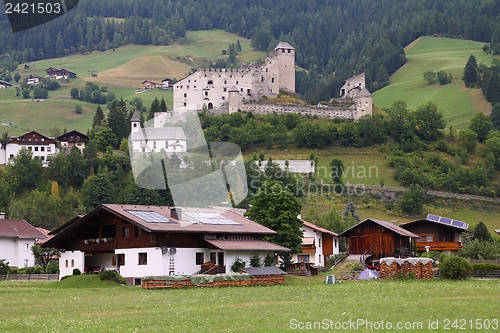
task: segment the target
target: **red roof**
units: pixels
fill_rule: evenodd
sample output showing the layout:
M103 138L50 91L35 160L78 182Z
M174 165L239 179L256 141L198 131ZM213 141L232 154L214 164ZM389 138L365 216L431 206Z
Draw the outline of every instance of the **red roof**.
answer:
M36 243L38 245L40 245L44 243L53 237L53 235L51 235L49 236L50 231L46 229L38 227L36 227L36 229L44 234L47 238L37 240Z
M320 232L329 234L336 237L339 235L331 231L324 228L320 227L316 225L301 219L301 220L303 223L303 225L317 231L321 231Z
M24 220L4 219L0 219L0 237L13 237L23 239L40 239L48 237L43 233Z

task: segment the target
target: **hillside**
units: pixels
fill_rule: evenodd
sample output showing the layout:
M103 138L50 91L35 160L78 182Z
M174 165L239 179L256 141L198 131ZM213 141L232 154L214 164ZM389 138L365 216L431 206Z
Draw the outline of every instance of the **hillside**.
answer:
M160 82L165 78L180 79L186 76L192 68L205 65L211 60L224 59L229 56L223 56L221 51L227 49L229 44L239 40L243 50L237 57L238 61L255 62L265 57L266 53L253 51L250 46L250 40L219 30L204 31L188 32L185 45L177 44L166 46L142 46L130 45L103 52L96 51L82 55L78 54L61 58L45 60L29 63L30 69L24 69L24 64L20 64L17 72L24 78L31 74L45 76L45 69L49 67L65 68L77 73L78 77L68 82L61 81L62 88L51 92L45 102L34 102L16 96L16 90L12 88L0 90L0 122L14 122L13 126L0 126L0 133L7 131L12 135L18 135L32 129L48 134L55 124L59 129L74 129L84 132L89 128L97 105L74 100L69 97L71 88L83 88L85 81L107 86L109 92L130 101L136 97L140 97L148 108L154 98L165 98L170 108L172 104L172 92L157 89L136 95L134 91L140 88L143 80L150 80ZM83 107L83 114L79 115L73 111L77 103ZM89 71L98 71L98 77L91 77Z
M455 126L459 129L467 128L468 123L475 113L482 112L488 114L492 108L478 89L465 89L462 79L463 69L468 58L472 53L476 58L478 62L490 66L493 58L482 51L484 43L471 41L432 37L422 37L407 46L405 50L407 58L407 63L390 77L390 84L386 87L373 93L373 103L380 107L388 107L396 100L405 100L410 108L414 109L420 105L433 101L443 113L446 122ZM452 84L440 85L436 80L431 84L423 80L423 75L427 70L436 72L442 70L453 75Z

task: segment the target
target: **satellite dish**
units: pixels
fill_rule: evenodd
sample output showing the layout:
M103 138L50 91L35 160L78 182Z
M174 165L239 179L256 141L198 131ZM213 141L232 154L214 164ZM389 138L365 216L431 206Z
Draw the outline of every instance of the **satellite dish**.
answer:
M170 255L175 255L177 251L175 247L171 247L170 250Z
M162 253L162 255L167 254L168 250L169 249L165 246L163 246L161 247Z

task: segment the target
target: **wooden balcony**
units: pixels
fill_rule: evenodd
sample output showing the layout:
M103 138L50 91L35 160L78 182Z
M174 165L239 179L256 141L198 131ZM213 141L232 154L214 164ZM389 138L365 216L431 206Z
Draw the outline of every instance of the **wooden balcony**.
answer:
M88 253L108 253L112 252L113 254L116 247L116 238L103 242L105 241L99 241L98 243L94 241L84 240L81 241L81 248L83 252Z
M430 251L456 251L462 248L462 246L460 242L418 242L416 243L417 247L417 251L426 251L425 245L426 246L430 246L429 252Z
M315 254L316 252L316 247L310 247L302 246L302 252L300 253L307 254Z

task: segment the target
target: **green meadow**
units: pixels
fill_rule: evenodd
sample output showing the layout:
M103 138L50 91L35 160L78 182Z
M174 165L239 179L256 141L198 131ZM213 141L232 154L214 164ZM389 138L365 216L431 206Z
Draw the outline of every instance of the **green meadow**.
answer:
M453 125L460 129L466 128L468 123L475 113L482 112L488 114L491 110L491 106L484 98L478 89L465 89L462 79L463 70L468 58L472 54L476 57L477 61L490 67L493 57L482 51L484 43L471 41L432 37L421 37L405 48L407 63L390 77L390 84L373 94L373 103L379 107L390 107L395 100L406 101L410 109L415 109L419 106L431 102L436 103L443 114L447 125ZM442 70L453 75L452 84L440 85L436 80L431 84L423 80L423 75L427 70L436 72Z
M485 332L498 331L498 311L500 295L500 284L496 281L467 280L463 281L422 280L404 281L389 280L369 281L349 281L334 285L324 285L324 275L312 278L287 277L286 285L246 287L196 288L172 290L145 290L139 287L129 287L99 281L97 276L76 276L58 282L0 281L0 294L2 301L0 323L3 332L172 332L280 332L303 331L300 327L319 322L328 326L328 331L355 332L429 332L429 322L439 322L437 332L455 332L463 330L452 328L452 322L466 323L466 331ZM346 326L342 329L335 329L335 323L355 322L357 326ZM490 330L476 329L476 321L490 325ZM409 325L403 330L396 330L397 322ZM316 326L312 331L320 331L326 326ZM389 322L393 328L387 330Z
M141 87L144 80L150 80L160 83L164 78L182 79L194 68L207 64L209 60L224 59L229 55L222 55L222 50L227 50L229 44L239 40L243 51L236 57L242 62L255 62L265 57L266 53L253 51L250 46L250 40L218 30L187 32L185 45L176 44L165 46L145 46L129 45L104 52L96 51L86 54L75 54L62 58L50 59L29 63L30 69L24 69L24 64L20 64L17 72L24 78L31 74L45 76L45 69L49 67L65 68L78 74L77 78L67 81L61 80L62 89L49 92L49 98L42 102L33 102L16 95L15 89L0 89L0 122L14 122L13 126L0 126L1 133L8 131L12 135L19 135L33 129L48 135L55 124L60 129L75 129L85 133L90 126L97 105L74 100L69 97L71 88L82 88L87 81L103 86L107 86L109 92L130 101L137 97L142 99L144 105L148 107L155 98L164 98L169 106L172 107L173 95L171 91L157 89L138 94L134 92ZM83 112L80 116L73 111L77 104L82 106ZM97 71L97 77L91 77L90 71Z

